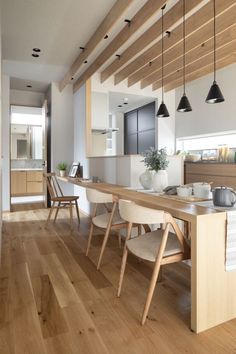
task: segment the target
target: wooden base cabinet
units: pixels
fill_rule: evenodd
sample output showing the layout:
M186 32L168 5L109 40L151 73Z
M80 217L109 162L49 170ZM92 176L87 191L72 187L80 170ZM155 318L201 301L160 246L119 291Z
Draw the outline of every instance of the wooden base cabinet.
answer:
M22 195L26 194L27 190L26 184L27 182L27 176L26 171L11 171L11 195L14 196Z
M22 170L20 171L11 171L11 196L37 195L39 195L43 193L43 175L41 171L32 171L34 170L26 171Z

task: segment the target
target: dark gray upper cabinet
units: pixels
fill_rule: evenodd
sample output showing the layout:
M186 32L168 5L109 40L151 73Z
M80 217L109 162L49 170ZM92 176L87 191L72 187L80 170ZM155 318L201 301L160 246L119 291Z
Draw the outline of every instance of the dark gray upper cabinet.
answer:
M125 154L138 154L143 152L151 147L155 147L155 102L146 105L132 111L125 113L124 118L124 148Z

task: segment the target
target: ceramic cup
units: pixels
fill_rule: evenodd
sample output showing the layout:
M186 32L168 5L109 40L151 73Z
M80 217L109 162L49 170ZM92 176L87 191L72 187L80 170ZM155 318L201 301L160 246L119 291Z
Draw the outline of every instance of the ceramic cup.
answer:
M181 187L177 187L177 195L181 197L190 197L192 194L192 187L186 186L179 186Z

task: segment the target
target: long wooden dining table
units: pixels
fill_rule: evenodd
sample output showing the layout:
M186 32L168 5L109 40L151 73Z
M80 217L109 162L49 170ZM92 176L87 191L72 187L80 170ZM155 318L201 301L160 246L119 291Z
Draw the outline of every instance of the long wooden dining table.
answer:
M227 215L225 211L218 211L213 208L195 205L194 202L181 200L177 200L167 196L155 195L148 193L142 193L135 190L128 189L122 186L106 183L99 183L85 182L75 178L66 177L60 179L65 182L72 183L81 187L94 189L106 193L110 193L121 199L131 200L140 205L151 208L164 210L168 212L175 218L184 221L188 224L188 230L191 242L191 328L194 332L199 333L203 331L232 319L236 317L236 271L226 272L225 267L226 237L226 227Z

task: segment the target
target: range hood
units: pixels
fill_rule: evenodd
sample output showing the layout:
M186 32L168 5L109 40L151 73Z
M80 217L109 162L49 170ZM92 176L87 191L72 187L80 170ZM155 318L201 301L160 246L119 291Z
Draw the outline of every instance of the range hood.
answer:
M116 132L119 131L119 128L92 128L92 134L100 135L101 134L108 134L112 132Z

